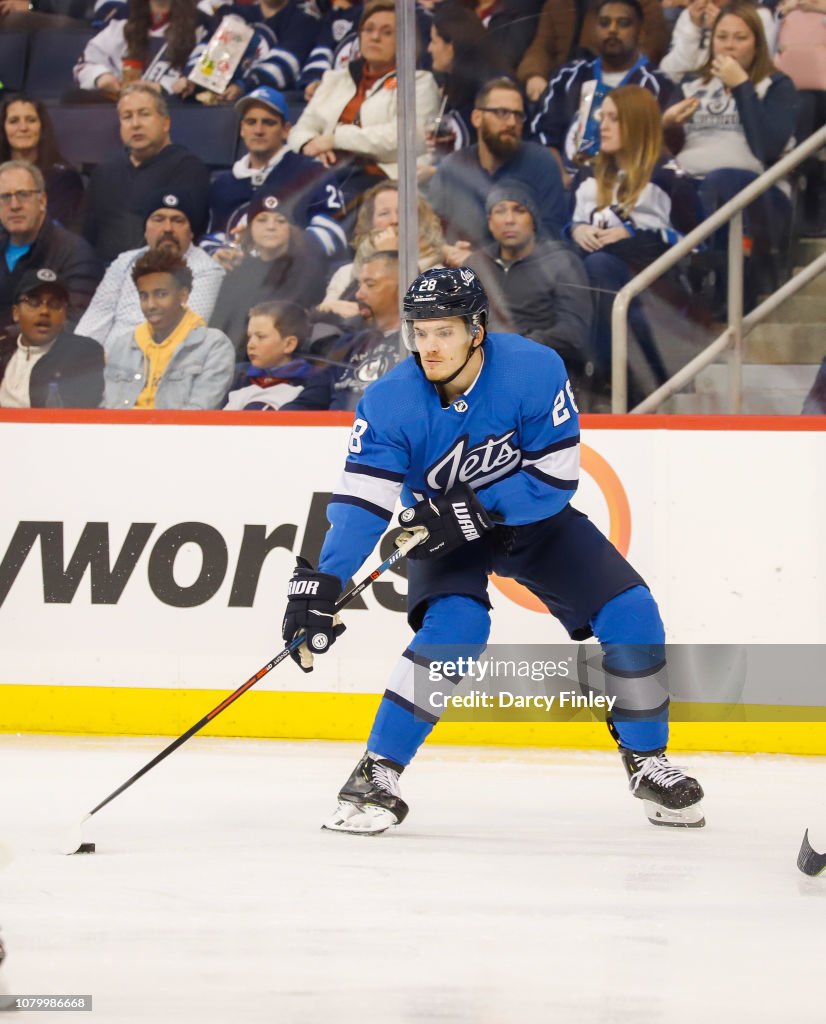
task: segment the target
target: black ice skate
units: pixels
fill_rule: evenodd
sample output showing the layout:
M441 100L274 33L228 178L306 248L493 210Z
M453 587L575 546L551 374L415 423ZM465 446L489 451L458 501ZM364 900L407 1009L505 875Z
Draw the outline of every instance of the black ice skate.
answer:
M702 788L697 780L688 776L678 767L671 764L665 754L664 749L646 753L638 753L620 746L619 751L629 778L630 789L635 796L642 800L648 820L654 825L696 828L703 827L705 823L701 802L704 794Z
M378 834L402 822L408 813L408 806L401 797L398 780L404 766L386 759L376 759L365 753L338 795L339 805L335 815L322 827L329 830L366 835Z

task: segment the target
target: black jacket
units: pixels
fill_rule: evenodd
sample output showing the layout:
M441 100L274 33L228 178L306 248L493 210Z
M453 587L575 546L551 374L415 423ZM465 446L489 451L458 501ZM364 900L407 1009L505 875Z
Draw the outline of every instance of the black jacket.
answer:
M49 384L55 383L61 406L69 408L98 408L102 399L104 384L103 374L104 354L101 345L94 340L65 331L58 335L49 351L35 365L31 374L29 388L31 408L42 408L46 406ZM0 341L0 381L5 373L6 367L17 349L17 338Z
M517 333L555 350L572 367L583 366L587 359L593 309L592 297L584 267L574 251L564 243L540 238L531 254L506 266L499 258L499 244L495 243L471 255L466 264L477 273L488 295L490 303L490 330Z
M108 263L122 252L142 247L145 243L144 202L154 194L164 189L186 191L195 213L191 227L195 238L206 228L208 208L209 172L201 160L182 146L171 143L154 157L137 167L130 160L125 149L114 159L98 165L92 174L88 190L84 235L101 259Z
M29 251L20 258L12 271L8 270L5 254L9 239L5 232L0 232L0 338L7 336L16 339L18 333L12 317L12 308L16 286L26 269L50 268L65 282L70 294L68 320L70 325L76 323L89 304L103 273L103 268L87 241L47 219Z

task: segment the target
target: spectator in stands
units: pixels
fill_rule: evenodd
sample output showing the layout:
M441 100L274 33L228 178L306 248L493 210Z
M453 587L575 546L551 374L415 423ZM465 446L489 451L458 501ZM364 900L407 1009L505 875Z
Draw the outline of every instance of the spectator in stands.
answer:
M290 127L287 103L281 92L269 87L260 87L235 104L241 115L240 136L247 151L229 171L222 172L213 179L209 193L210 222L208 235L200 245L229 271L244 257L238 242L250 201L259 192L276 196L282 206L291 210L299 226L306 229L308 241L317 244L325 260L342 258L347 250L347 238L338 220L343 210L343 199L331 173L318 161L294 152L285 144Z
M360 207L353 234L353 247L356 253L356 260L339 268L330 279L324 299L318 308L319 312L331 312L346 319L359 315L355 295L358 285L355 267L369 254L379 251L397 252L399 248L398 182L384 181L368 190ZM439 220L429 202L420 193L418 197L419 272L441 264L445 244Z
M242 239L243 262L226 276L209 323L230 337L239 353L243 353L245 347L248 310L253 305L267 300L288 299L305 308L315 306L323 296L327 273L326 264L319 256L317 249L307 242L307 233L295 225L276 197L258 193L249 206L248 226Z
M431 24L428 51L431 58L431 66L441 90L442 100L437 125L426 125L428 148L435 147L441 155L454 149L461 149L477 141L477 133L472 118L476 95L485 81L506 74L507 68L498 56L495 42L488 34L475 13L454 3L444 3L435 8Z
M777 13L782 16L777 41L776 67L790 76L798 91L798 116L796 130L796 143L800 143L826 124L826 0L782 0ZM805 187L801 199L801 234L811 237L826 235L826 168L817 153L799 166L797 173L805 178Z
M47 217L70 230L78 231L81 227L84 196L84 186L81 176L60 153L49 114L43 102L22 96L5 100L0 110L0 122L4 130L0 133L0 162L11 160L24 160L38 167L43 175L48 198Z
M356 205L365 190L385 178L397 179L398 173L398 94L395 63L396 37L395 0L369 0L359 21L359 45L361 57L343 69L326 72L320 85L290 133L289 144L294 150L319 159L328 166L334 167L348 206ZM416 71L416 123L424 150L424 125L436 115L439 103L437 86L431 72Z
M358 44L358 24L364 5L358 0L332 0L328 10L323 12L318 35L316 42L303 67L298 87L303 91L305 101L309 101L318 87L325 71L344 66L356 55Z
M486 209L486 195L496 183L504 178L519 180L535 193L544 232L550 237L559 237L566 221L564 194L558 163L545 148L534 142L521 140L526 117L523 96L518 86L509 79L499 78L486 83L479 92L471 117L478 134L478 143L448 156L442 161L428 188L428 197L444 225L447 239L454 247L446 251L446 263L456 265L462 262L471 248L489 242Z
M639 86L629 85L614 90L604 99L600 124L600 151L594 163L593 172L576 190L571 234L582 254L595 301L593 353L598 381L607 382L611 368L611 312L615 295L635 274L660 256L679 237L678 232L692 229L697 223L695 198L690 180L663 165L663 136L660 110L652 93ZM659 385L667 379L667 372L638 299L630 305L629 322ZM659 291L666 295L670 282L664 282ZM632 401L641 397L632 385Z
M142 244L145 219L142 215L147 197L163 190L172 193L186 192L190 226L194 235L198 236L206 226L209 173L202 161L183 147L171 142L169 112L165 100L150 84L136 83L125 88L118 102L120 133L125 149L121 154L97 166L92 174L88 192L84 235L107 264L120 254Z
M675 24L669 51L660 63L660 70L679 83L687 76L696 74L708 60L712 27L719 13L720 6L712 0L688 0L687 6L681 12ZM773 13L770 8L760 5L756 8L761 20L770 52L774 52L777 31Z
M25 271L32 268L50 267L61 279L69 291L68 323L74 325L90 301L102 272L100 263L87 243L81 238L47 219L48 199L42 174L38 168L24 161L11 160L0 165L0 317L0 334L17 336L13 324L12 307L17 289Z
M471 254L466 263L480 277L490 300L490 330L518 333L556 350L564 360L575 384L583 383L590 356L592 301L588 280L581 261L569 247L562 242L541 237L541 221L534 193L521 182L503 180L492 189L487 198L488 225L495 242Z
M304 0L257 0L257 2L228 4L218 7L213 18L213 30L223 17L230 14L240 18L256 30L257 54L250 64L242 60L242 69L221 97L224 102L234 102L242 95L265 85L280 90L292 90L297 88L301 68L315 43L320 29L319 13L314 3L308 3Z
M310 334L310 324L305 310L289 301L271 301L250 308L246 350L250 361L239 364L234 385L227 398L226 409L239 410L291 411L328 409L332 398L332 372L328 369L318 369L302 357L296 357L296 350L307 346Z
M583 50L595 51L597 47L596 33L597 14L588 0L545 0L535 35L518 68L518 77L524 84L528 98L533 102L537 101L547 87L553 72L563 64L581 55ZM640 44L642 52L646 54L652 66L656 67L666 51L668 43L668 29L659 0L640 0L643 16Z
M476 6L476 13L487 30L501 59L510 72L514 74L535 34L543 0L479 0Z
M132 271L138 260L148 251L165 251L183 259L191 271L193 280L188 304L192 311L208 321L212 313L224 274L221 266L193 244L190 199L188 192L163 189L146 198L144 212L145 246L121 254L109 267L78 327L79 332L96 339L107 351L114 339L135 329L143 318L137 290L133 282Z
M194 0L129 0L125 18L113 17L99 33L89 42L74 68L75 80L80 89L91 92L96 89L103 98L116 101L126 86L139 80L150 81L169 94L185 84L182 74L197 43L208 34L209 18L199 11Z
M331 408L339 410L354 410L366 387L396 365L401 355L399 300L399 266L398 253L381 251L368 256L358 269L359 286L356 297L364 327L339 337L318 352L322 365L332 365L335 375Z
M686 98L666 111L663 120L671 150L677 152L679 166L695 180L704 216L708 216L746 186L779 158L790 142L795 129L797 98L793 82L772 65L760 17L752 4L741 1L722 8L712 28L711 48L708 60L696 79L682 83ZM792 213L786 191L775 185L746 210L746 227L754 242L748 278L747 305L755 301L758 283L755 275L766 268L767 253L781 245Z
M628 84L638 84L650 90L663 110L682 98L681 90L665 75L651 68L639 45L643 15L639 0L602 0L598 3L595 35L598 57L593 60L575 60L562 66L552 79L540 100L538 111L531 124L531 132L543 145L548 146L559 161L566 187L570 187L578 166L596 157L599 146L599 110L604 99L611 89Z
M137 289L144 321L135 329L116 338L107 352L103 408L212 409L222 406L234 376L235 354L231 341L219 331L207 327L203 319L186 306L193 281L190 269L175 252L155 248L143 253L132 268L132 279Z
M42 408L48 405L75 408L98 408L103 392L103 351L96 341L76 335L66 328L70 290L52 269L42 268L26 270L18 283L12 313L18 332L16 340L9 337L0 342L0 408Z

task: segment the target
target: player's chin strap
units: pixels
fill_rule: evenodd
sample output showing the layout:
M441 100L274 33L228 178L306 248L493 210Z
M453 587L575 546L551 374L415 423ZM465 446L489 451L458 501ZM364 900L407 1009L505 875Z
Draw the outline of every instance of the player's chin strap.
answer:
M477 328L471 339L471 343L466 357L463 363L451 374L447 377L440 380L430 381L434 386L439 387L449 384L461 373L468 364L474 353L482 350L482 342L477 345L472 344L480 332L482 333L483 328ZM418 366L421 368L421 359L420 355L417 351L414 356Z

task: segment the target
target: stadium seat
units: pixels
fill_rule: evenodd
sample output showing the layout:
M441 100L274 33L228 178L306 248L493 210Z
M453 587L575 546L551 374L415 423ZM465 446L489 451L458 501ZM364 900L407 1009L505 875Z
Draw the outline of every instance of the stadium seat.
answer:
M42 30L32 36L31 46L25 82L25 90L27 94L43 100L58 98L74 86L72 71L76 61L83 51L87 43L95 33L91 30L66 31Z
M3 95L21 92L24 86L29 35L25 32L2 32L0 36L0 80L3 86Z
M115 154L121 145L117 113L114 105L79 105L75 106L54 106L50 111L59 147L66 159L76 166L83 168L90 168Z
M232 106L209 106L183 104L170 107L172 141L187 148L196 155L208 166L214 168L227 168L234 162L238 139L238 115Z

